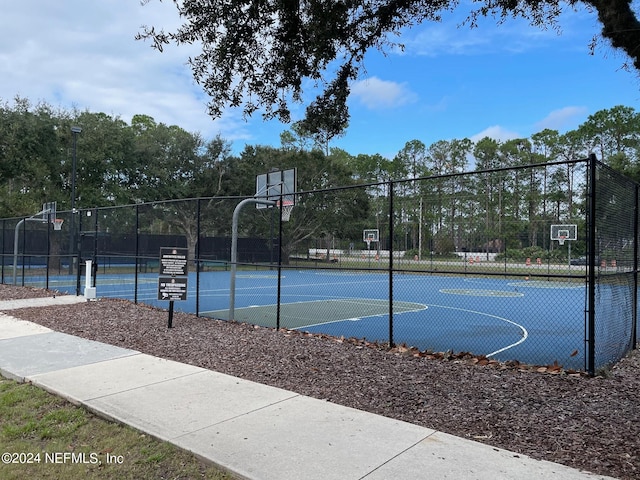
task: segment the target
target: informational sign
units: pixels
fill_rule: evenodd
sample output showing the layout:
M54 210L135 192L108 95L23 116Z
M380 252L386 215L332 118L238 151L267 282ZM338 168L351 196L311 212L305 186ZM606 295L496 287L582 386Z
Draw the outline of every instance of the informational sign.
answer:
M158 280L158 300L173 301L183 301L187 299L187 277L172 277L160 276Z
M188 249L186 248L162 247L160 253L159 275L182 276L186 276L188 273L187 269L188 263Z
M188 249L177 247L162 247L160 250L158 286L158 300L164 300L169 301L169 309L168 328L172 328L174 305L174 301L183 301L187 299L188 267Z

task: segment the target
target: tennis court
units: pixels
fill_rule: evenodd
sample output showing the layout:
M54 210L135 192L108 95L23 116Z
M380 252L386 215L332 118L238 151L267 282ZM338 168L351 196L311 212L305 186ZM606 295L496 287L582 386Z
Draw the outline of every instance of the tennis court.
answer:
M422 350L468 352L501 360L514 360L534 364L549 364L555 361L567 368L584 369L584 310L585 288L583 284L562 280L531 280L496 277L459 277L395 273L393 277L393 343L416 347ZM371 341L389 342L389 274L384 272L329 270L295 270L283 269L281 281L280 327L337 336L364 338ZM272 328L276 327L278 275L276 270L238 271L236 283L235 320ZM228 320L230 272L225 271L199 273L199 315ZM102 274L97 277L97 296L135 299L134 275ZM157 300L157 274L138 274L137 301L166 308L169 302ZM192 272L189 277L187 301L175 301L175 310L195 313L197 278ZM76 282L66 277L50 278L50 288L72 291Z

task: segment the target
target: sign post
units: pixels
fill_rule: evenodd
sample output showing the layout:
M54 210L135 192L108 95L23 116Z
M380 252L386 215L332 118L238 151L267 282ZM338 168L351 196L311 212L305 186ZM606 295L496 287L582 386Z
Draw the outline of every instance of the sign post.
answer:
M169 309L168 328L172 328L174 301L183 301L187 299L188 276L188 249L175 247L162 247L160 251L158 289L158 300L169 300Z

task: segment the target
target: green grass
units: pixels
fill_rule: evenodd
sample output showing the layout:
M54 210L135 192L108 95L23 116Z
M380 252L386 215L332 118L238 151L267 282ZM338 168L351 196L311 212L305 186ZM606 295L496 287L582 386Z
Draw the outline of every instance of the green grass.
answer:
M205 463L194 456L166 442L162 442L129 427L102 419L87 411L30 384L19 383L0 377L0 456L0 479L13 480L50 478L58 480L93 479L184 479L231 480L235 477ZM7 462L7 453L12 461Z
M524 261L512 260L507 263L483 261L471 264L460 257L452 258L443 258L437 257L433 259L425 258L419 262L405 258L394 259L393 268L398 273L407 273L443 275L458 275L462 274L479 275L500 275L517 277L522 276L546 276L550 275L584 277L586 273L584 266L572 266L570 271L568 265L556 264L549 264L536 265L534 258L532 266L526 266ZM305 268L338 269L371 270L386 274L389 267L389 258L383 258L377 261L373 258L360 259L350 256L343 256L338 258L338 262L328 262L320 260L303 261L292 259L289 266L294 268L299 266ZM612 273L603 269L600 274Z

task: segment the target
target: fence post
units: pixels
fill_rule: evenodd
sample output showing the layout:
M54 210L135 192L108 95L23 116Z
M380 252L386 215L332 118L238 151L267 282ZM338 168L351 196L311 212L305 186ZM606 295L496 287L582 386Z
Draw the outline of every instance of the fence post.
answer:
M48 291L49 288L50 272L51 243L51 214L47 214L47 221L46 250L46 254L45 277L45 287Z
M393 329L393 253L394 231L394 207L393 203L394 195L394 184L391 179L389 182L389 255L389 347L394 348Z
M199 197L196 202L196 243L194 249L195 253L196 281L196 309L195 313L198 318L199 316L200 282L200 254L201 222L201 200Z
M138 287L139 253L139 240L140 236L139 221L139 206L137 203L135 206L135 245L134 282L134 303L137 304L138 302Z
M74 246L74 258L77 258L76 271L76 296L80 296L81 282L82 269L80 264L82 256L83 230L83 221L82 210L77 210L78 220L78 232L74 237L76 242ZM71 215L74 215L73 211Z
M91 279L91 287L97 287L97 278L98 260L99 244L98 240L99 224L99 214L100 210L97 207L93 209L94 221L94 240L92 260Z
M591 377L595 375L595 286L595 263L596 253L595 249L596 243L596 226L595 222L596 218L596 158L595 154L590 154L588 161L588 171L587 194L588 198L587 221L587 252L588 276L587 297L588 295L587 325L588 333L587 371Z
M5 268L5 233L6 221L4 218L2 221L2 262L0 278L0 284L4 284Z
M282 247L283 225L282 212L283 198L282 191L280 195L279 202L280 208L278 208L279 217L278 250L277 282L277 294L276 317L276 329L280 331L281 315L281 295L282 291L281 286L282 258ZM328 252L327 256L329 256L329 249L326 251Z
M637 318L638 311L637 307L638 297L638 225L639 205L640 185L636 184L635 187L634 212L633 222L634 236L634 240L633 253L634 257L633 264L633 282L632 305L632 348L634 351L637 347L637 324L638 316Z

